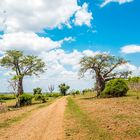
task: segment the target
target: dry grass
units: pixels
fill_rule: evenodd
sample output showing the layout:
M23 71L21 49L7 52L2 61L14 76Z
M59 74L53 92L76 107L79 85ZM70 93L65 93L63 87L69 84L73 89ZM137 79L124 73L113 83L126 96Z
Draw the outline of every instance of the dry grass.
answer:
M107 131L103 129L98 127L98 123L97 120L92 120L87 114L87 113L82 110L81 109L72 98L68 98L68 103L66 113L66 119L65 121L67 125L65 127L66 135L66 139L75 140L73 139L80 140L111 140L110 134L106 132Z
M93 99L95 98L90 99L90 98L85 100L85 98L83 97L77 98L76 101L81 108L88 113L88 114L93 120L96 118L97 118L99 127L106 129L108 132L109 134L110 132L114 140L115 139L131 139L137 140L135 139L140 139L140 100L138 100L137 101L136 96L130 95L130 92L128 97L115 98L103 99Z

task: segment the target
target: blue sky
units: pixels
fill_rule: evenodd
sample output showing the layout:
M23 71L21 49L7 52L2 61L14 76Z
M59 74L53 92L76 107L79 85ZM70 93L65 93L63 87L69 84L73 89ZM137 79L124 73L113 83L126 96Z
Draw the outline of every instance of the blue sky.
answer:
M21 50L28 54L32 54L37 55L43 59L48 66L48 70L45 74L41 75L40 80L44 80L41 84L37 77L25 78L24 86L27 91L31 91L33 87L39 86L46 90L46 85L54 84L56 88L59 83L64 82L68 83L73 88L77 88L79 89L92 87L94 82L89 76L87 79L78 79L77 74L79 68L78 63L81 57L87 55L95 55L96 53L109 52L113 55L120 56L130 61L128 65L123 67L122 69L129 69L134 71L134 75L139 75L140 69L140 62L139 64L140 56L140 1L138 0L67 0L53 0L51 4L49 0L12 0L8 2L5 0L0 5L0 55L2 56L4 51L11 49ZM8 86L7 81L11 76L11 71L1 68L0 72L2 84L0 86L0 91L8 91ZM79 85L75 84L79 81ZM30 83L31 87L27 87ZM56 66L55 69L52 65Z
M111 3L106 6L102 8L99 7L99 0L89 0L85 1L88 2L90 11L93 13L94 20L90 23L92 23L92 28L89 28L85 26L71 28L73 29L64 28L61 30L57 29L48 31L48 29L46 35L51 37L55 40L58 40L65 37L66 35L74 37L77 40L73 42L72 43L63 45L63 49L71 51L71 50L76 49L81 50L79 51L86 49L90 49L94 51L100 50L103 51L108 51L115 55L121 55L132 62L134 64L138 66L140 65L138 59L140 59L140 55L138 54L133 54L125 55L120 52L120 48L123 46L131 44L140 44L140 1L136 0L130 3L128 3L120 5L117 3ZM81 4L85 2L84 0L81 0ZM94 31L95 30L97 32L92 32L92 30Z

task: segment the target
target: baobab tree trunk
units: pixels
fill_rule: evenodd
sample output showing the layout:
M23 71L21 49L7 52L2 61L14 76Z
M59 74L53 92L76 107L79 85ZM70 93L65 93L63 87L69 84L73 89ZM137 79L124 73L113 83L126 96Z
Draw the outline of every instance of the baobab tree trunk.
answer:
M18 96L23 94L24 90L23 92L23 78L19 78L18 85Z
M16 107L20 107L21 105L19 96L23 94L24 90L23 92L23 77L21 78L19 78L18 83L18 89L17 98Z
M97 96L98 98L103 90L104 90L105 86L105 81L102 76L98 75L96 75L96 88L97 92Z

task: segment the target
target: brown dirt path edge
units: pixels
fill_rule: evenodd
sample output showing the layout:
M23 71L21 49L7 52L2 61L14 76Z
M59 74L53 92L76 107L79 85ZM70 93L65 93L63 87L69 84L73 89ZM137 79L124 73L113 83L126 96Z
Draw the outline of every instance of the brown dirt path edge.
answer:
M20 123L13 126L4 130L3 131L1 136L0 134L0 140L62 140L64 139L64 135L63 124L64 114L66 103L66 98L64 97L57 100L53 103L47 107L43 108L40 110L39 110L25 120Z

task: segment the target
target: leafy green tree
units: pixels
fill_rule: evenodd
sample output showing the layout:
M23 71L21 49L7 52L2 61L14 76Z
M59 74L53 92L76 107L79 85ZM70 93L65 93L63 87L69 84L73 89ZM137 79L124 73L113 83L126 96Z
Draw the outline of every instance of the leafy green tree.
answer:
M106 82L112 79L119 78L127 78L127 77L131 72L128 71L124 72L119 72L114 70L120 65L128 63L127 62L127 61L122 58L120 58L107 54L97 54L96 56L92 57L90 57L86 56L81 59L80 64L80 69L79 73L80 77L83 77L86 72L89 71L90 71L91 74L93 74L93 79L95 76L96 82L96 84L97 98L103 90L104 90Z
M34 95L37 94L42 94L42 89L38 87L39 88L35 88L33 89Z
M70 86L69 86L64 83L62 84L60 84L59 87L60 93L64 95L65 96L67 91L69 90Z
M36 56L30 55L24 55L22 51L13 50L10 50L6 51L5 55L0 60L0 65L3 67L8 68L15 72L14 80L15 79L19 80L18 81L18 96L22 94L23 94L23 78L26 76L39 75L37 74L41 73L45 71L45 64L41 59Z

